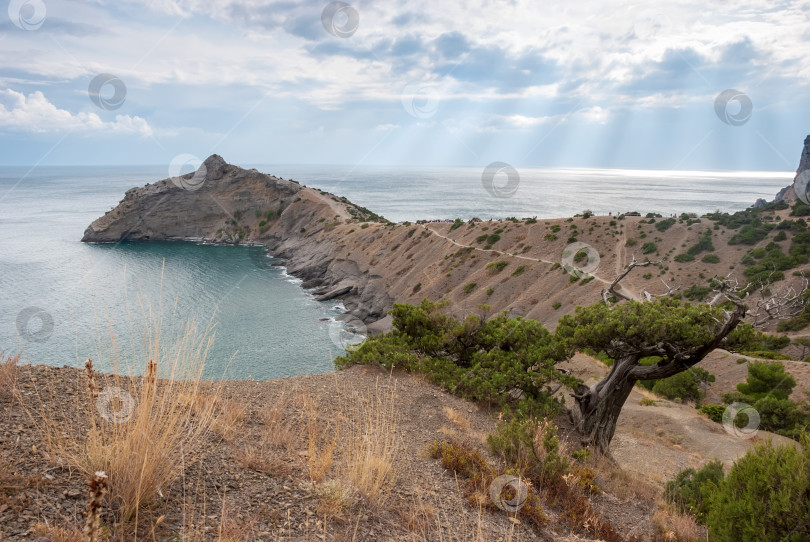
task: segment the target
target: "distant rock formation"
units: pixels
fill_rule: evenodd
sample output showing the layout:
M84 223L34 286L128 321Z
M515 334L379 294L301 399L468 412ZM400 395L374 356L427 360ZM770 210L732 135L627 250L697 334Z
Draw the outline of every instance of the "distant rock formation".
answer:
M810 135L808 135L804 142L804 147L801 155L799 167L797 170L794 182L802 173L810 168ZM783 201L790 204L795 203L797 199L793 185L791 184L778 192L773 202L781 202Z

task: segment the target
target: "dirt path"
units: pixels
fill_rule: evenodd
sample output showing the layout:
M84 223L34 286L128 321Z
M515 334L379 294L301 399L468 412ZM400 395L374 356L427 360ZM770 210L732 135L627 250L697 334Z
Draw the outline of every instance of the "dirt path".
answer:
M559 262L550 261L542 258L536 258L519 255L503 251L492 249L484 249L477 247L456 242L455 240L446 236L442 235L426 225L420 225L425 229L438 237L446 240L457 246L464 248L471 248L477 251L488 253L494 253L510 257L534 262L538 261L552 265ZM596 280L609 285L611 281L602 278L597 275L593 275Z

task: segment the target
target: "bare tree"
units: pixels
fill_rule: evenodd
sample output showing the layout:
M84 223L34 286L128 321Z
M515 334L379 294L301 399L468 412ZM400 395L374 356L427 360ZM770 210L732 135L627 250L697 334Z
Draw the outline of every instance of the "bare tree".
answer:
M757 292L759 298L749 312L754 327L760 327L773 320L786 320L796 317L803 311L806 302L803 295L808 287L808 279L801 273L801 285L798 289L790 283L774 293L772 277L776 271L772 271L765 280L760 280Z

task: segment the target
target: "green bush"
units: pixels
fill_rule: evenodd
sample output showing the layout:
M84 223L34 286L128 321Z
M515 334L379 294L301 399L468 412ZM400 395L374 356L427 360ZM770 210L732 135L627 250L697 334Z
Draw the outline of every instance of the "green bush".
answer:
M810 438L806 432L801 436L802 450L793 445L773 446L770 441L756 445L733 465L728 475L711 497L706 521L712 542L736 542L741 541L806 542L810 534L810 499Z
M486 267L488 269L494 270L495 272L499 272L503 270L508 264L507 262L501 260L496 262L489 263Z
M797 382L790 374L786 372L783 364L779 362L750 362L748 366L748 373L746 381L737 385L738 391L755 401L769 395L778 399L788 399Z
M683 253L675 256L674 259L675 262L684 263L694 261L695 259L694 255L687 253Z
M391 311L393 331L370 337L360 344L347 350L346 354L335 359L336 368L357 364L379 365L388 368L395 366L409 371L424 373L436 384L459 396L496 405L517 404L529 410L545 411L557 404L550 391L560 384L575 385L579 380L559 372L554 366L571 355L538 321L518 317L510 319L505 311L489 319L474 314L460 320L444 313L447 302L435 303L425 299L419 305L395 304Z
M706 263L715 264L720 262L720 258L716 255L714 254L707 254L702 257L701 262Z
M524 273L525 269L525 266L521 265L519 266L518 266L512 274L512 276L518 276Z
M464 224L464 221L459 218L456 218L448 231L452 231L460 227Z
M715 376L703 369L696 367L690 369L674 375L670 377L656 381L652 389L653 393L671 400L678 399L682 401L691 400L697 402L703 398L704 394L702 387L715 380Z
M555 308L555 310L560 308L561 306L561 302L557 301L559 302L552 303L554 304L552 306L554 310Z
M468 283L468 284L464 286L463 290L465 294L468 294L475 288L476 284L475 282L471 282L473 283Z
M726 409L726 405L714 404L706 404L701 406L698 410L703 413L707 415L711 420L721 424L722 422L723 415Z
M699 521L703 522L709 512L710 500L712 494L717 491L719 485L723 482L724 476L723 463L717 460L712 460L699 470L688 468L678 473L674 479L666 484L664 497L681 512L693 514Z
M645 254L651 254L649 253L657 252L658 248L656 244L653 242L647 242L642 245L642 253Z
M670 228L670 227L676 223L676 219L672 218L669 218L656 222L655 227L658 231L663 232Z

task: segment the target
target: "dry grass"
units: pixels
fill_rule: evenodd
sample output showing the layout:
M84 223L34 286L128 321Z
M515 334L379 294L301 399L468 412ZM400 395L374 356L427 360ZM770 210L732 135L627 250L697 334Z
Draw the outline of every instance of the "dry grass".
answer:
M106 353L104 365L114 374L97 373L91 361L87 362L84 386L87 392L78 394L72 413L66 406L64 419L55 419L43 405L56 396L53 390L37 390L40 400L40 412L28 411L42 435L42 439L52 460L78 470L87 477L97 471L105 471L109 477L109 504L119 520L137 519L139 508L152 502L159 492L182 474L184 465L190 462L202 452L204 442L214 422L215 391L201 389L205 358L214 338L209 328L200 335L193 324L182 325L167 341L162 338L160 322L157 318L142 331L143 342L139 349L133 345L132 357L125 357L119 350L113 333L102 350ZM139 372L145 374L143 378L121 376ZM50 392L51 398L42 397Z
M399 442L397 424L397 406L394 382L389 380L389 390L386 394L380 388L379 381L372 396L359 394L349 407L349 411L344 416L345 436L344 447L341 451L343 473L355 488L371 503L378 506L384 504L394 483L394 462L399 450Z
M279 402L267 407L261 411L260 415L264 424L264 429L262 435L262 439L266 444L280 449L286 452L290 452L298 448L298 435L292 424L285 415L290 403L282 398Z
M246 411L246 407L236 402L228 400L218 400L216 403L215 413L212 419L212 429L222 436L223 439L229 442L232 441L235 436L243 430L242 426Z
M49 542L85 542L85 538L81 530L77 527L68 525L66 527L50 525L44 522L38 522L33 529L33 533L38 537L43 538Z
M652 520L656 533L656 538L661 540L677 542L687 542L700 541L704 534L703 530L698 524L695 518L690 515L686 515L671 511L661 508L653 515Z
M357 490L351 486L343 484L336 480L328 480L315 487L315 492L318 498L318 502L317 513L322 517L328 517L343 520L348 519L350 510L358 501L358 497Z
M16 388L17 376L17 367L20 358L20 354L12 355L0 350L0 399L4 399L11 398Z
M310 478L313 482L321 482L332 466L334 453L338 443L338 428L336 423L332 422L322 425L318 418L318 405L314 398L307 395L301 394L299 400L306 418L307 450L307 467Z
M282 476L292 473L291 465L278 454L271 450L261 442L257 443L253 442L244 442L239 446L234 454L234 460L245 468L276 476Z

